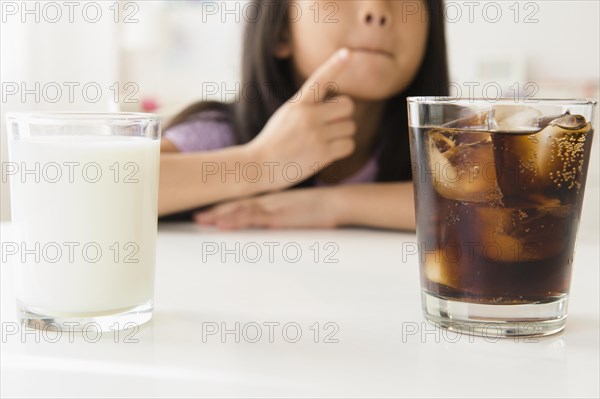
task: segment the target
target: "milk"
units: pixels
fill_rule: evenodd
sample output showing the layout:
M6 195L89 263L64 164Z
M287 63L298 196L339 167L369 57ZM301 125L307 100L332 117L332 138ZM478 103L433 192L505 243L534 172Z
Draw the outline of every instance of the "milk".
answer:
M144 303L151 303L153 296L159 165L159 141L143 137L87 136L50 136L9 140L11 159L6 171L10 177L12 220L18 239L9 245L3 243L4 256L15 265L16 295L21 306L54 316L77 316L109 314L130 309Z

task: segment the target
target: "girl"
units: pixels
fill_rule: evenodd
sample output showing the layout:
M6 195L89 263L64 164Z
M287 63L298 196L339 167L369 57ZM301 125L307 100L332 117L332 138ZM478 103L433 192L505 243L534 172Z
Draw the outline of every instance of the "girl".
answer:
M310 227L319 228L355 225L397 229L415 229L407 123L406 97L412 95L447 95L448 80L441 0L379 1L306 1L298 2L257 0L253 3L261 10L260 17L248 23L244 46L242 86L245 93L235 104L205 103L194 104L175 117L166 131L162 143L159 206L159 214L164 215L216 205L194 214L194 221L227 229L254 227Z

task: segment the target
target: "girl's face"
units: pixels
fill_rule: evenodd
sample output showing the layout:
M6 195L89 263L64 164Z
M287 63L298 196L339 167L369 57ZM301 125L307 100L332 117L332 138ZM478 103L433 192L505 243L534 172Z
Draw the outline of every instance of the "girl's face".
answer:
M400 92L409 85L414 78L423 58L427 41L428 23L424 0L417 1L391 0L386 1L374 0L345 0L339 1L322 0L318 1L293 1L289 9L289 33L275 52L278 57L291 57L299 78L306 79L339 48L346 47L352 50L351 61L336 81L340 93L364 100L381 100L386 99Z

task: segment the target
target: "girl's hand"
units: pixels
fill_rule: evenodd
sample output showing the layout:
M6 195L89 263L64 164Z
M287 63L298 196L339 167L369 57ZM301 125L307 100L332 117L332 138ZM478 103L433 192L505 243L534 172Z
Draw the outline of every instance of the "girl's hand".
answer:
M350 54L348 49L341 49L328 59L305 83L296 95L277 110L260 133L248 146L254 157L263 168L263 177L268 172L271 178L270 184L266 189L270 191L287 187L306 179L334 161L351 155L355 148L354 136L356 128L353 118L354 106L351 97L339 95L329 98L328 90L347 66ZM284 171L289 164L294 164L294 175L300 172L299 176L286 176Z
M179 152L177 148L172 142L167 139L163 138L160 143L160 152L163 153L175 153Z
M337 213L339 207L336 202L335 188L312 188L293 190L268 194L257 197L238 200L216 206L207 211L196 213L194 217L196 223L204 225L211 225L228 230L254 227L265 228L334 228L338 226Z

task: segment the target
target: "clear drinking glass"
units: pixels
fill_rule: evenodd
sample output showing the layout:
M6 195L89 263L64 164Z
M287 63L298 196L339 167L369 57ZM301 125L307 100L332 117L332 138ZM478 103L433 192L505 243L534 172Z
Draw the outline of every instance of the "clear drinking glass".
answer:
M423 310L426 318L437 325L470 334L499 336L546 335L561 331L565 325L575 242L581 211L593 133L592 124L596 102L589 100L499 100L414 97L408 99L410 138L417 220L417 235L419 244Z
M152 316L156 237L160 139L160 119L155 115L136 113L12 113L7 115L9 160L4 169L10 179L12 227L15 234L10 242L2 243L7 262L14 263L18 317L27 324L41 328L53 327L74 330L89 328L90 323L100 330L128 328L148 321Z

